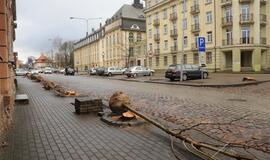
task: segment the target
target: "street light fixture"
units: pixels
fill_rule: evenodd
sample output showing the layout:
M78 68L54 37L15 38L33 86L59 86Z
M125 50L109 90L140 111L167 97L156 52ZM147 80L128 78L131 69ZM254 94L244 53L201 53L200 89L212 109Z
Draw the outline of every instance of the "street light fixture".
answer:
M182 0L184 1L181 1L181 4L182 2L184 7L181 8L183 8L183 12L182 27L182 50L180 58L181 64L180 79L181 83L183 80L183 71L184 67L183 69L184 65L183 67L184 59L184 45L185 31L183 27L184 27L184 24L183 24L186 17L186 6L187 8L186 4L186 0Z
M78 20L82 20L86 22L86 37L88 36L89 24L90 19L91 20L95 20L102 19L102 17L94 18L88 18L74 17L70 17L71 20L75 20L74 19Z

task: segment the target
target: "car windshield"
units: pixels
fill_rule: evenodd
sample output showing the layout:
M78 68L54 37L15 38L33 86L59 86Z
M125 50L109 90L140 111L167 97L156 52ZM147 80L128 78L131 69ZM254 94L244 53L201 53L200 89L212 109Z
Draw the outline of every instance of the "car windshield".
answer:
M177 65L171 65L170 64L169 69L176 69L177 67Z

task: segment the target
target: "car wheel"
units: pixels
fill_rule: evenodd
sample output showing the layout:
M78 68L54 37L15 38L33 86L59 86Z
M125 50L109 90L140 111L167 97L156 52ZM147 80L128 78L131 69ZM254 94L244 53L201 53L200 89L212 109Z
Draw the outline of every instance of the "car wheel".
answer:
M185 81L186 81L188 77L187 76L186 74L183 74L183 76L182 80Z
M112 76L112 73L109 73L108 76Z
M208 78L208 74L207 73L203 73L203 79L207 79Z
M154 74L151 72L150 71L149 76L152 76Z
M170 81L174 81L175 79L174 78L170 78Z
M135 78L138 76L136 73L132 76Z

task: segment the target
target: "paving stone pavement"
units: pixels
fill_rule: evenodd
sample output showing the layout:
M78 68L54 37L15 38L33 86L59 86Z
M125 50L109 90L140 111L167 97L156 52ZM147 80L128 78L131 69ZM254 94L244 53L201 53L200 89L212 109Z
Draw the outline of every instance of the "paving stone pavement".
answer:
M136 109L142 112L160 120L164 120L164 124L176 128L185 129L201 123L207 123L194 128L214 137L229 143L235 143L246 144L253 147L258 147L266 151L270 152L270 105L269 94L270 82L262 85L231 89L219 89L201 88L201 89L190 87L149 84L130 82L129 83L125 82L102 79L91 78L87 77L70 77L50 75L46 77L68 87L82 91L92 96L107 99L116 91L121 90L130 95L133 100L133 104ZM266 154L266 157L270 158L270 154ZM265 160L265 155L260 158ZM214 124L222 124L220 125L212 125ZM259 155L263 155L261 152Z
M27 93L31 101L29 105L16 105L14 117L14 126L8 137L9 146L5 148L0 148L0 160L85 160L91 159L106 160L132 160L146 160L150 159L157 160L166 160L175 159L171 151L169 137L158 129L149 124L141 127L129 127L121 128L109 126L105 124L95 115L78 115L74 114L74 108L70 103L75 100L72 98L65 98L55 97L53 93L43 90L40 84L32 82L24 78L19 78L19 93ZM199 159L184 152L191 159Z

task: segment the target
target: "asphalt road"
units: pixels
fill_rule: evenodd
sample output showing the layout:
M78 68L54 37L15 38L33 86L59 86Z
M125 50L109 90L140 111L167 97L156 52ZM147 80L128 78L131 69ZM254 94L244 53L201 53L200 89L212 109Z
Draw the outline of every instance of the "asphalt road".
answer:
M89 77L54 75L43 75L48 79L85 94L95 97L99 97L108 100L111 95L116 91L122 91L131 97L133 107L139 111L150 116L168 126L175 129L185 129L189 128L196 129L213 137L229 143L247 144L252 147L269 153L270 150L270 100L269 96L270 83L262 84L264 85L236 88L223 89L203 88L195 88L191 87L151 84L131 82L125 82L116 80L112 80L96 77ZM258 153L259 158L264 159L265 155ZM193 128L194 124L199 126ZM269 154L265 154L268 158Z

